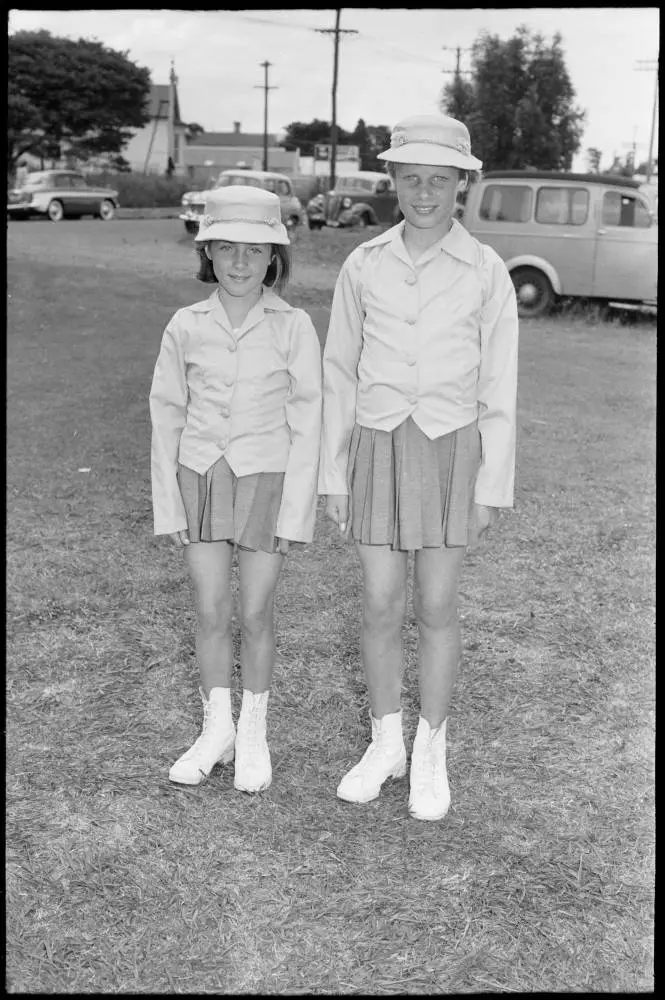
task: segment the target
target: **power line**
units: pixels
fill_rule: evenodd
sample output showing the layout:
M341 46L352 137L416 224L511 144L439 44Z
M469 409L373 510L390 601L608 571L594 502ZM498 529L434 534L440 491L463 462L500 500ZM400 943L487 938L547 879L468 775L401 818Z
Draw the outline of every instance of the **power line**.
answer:
M339 27L342 8L337 8L334 29L313 29L319 33L328 34L334 34L334 50L332 96L331 148L330 165L330 184L331 190L335 185L336 150L337 144L336 99L338 75L339 39L340 34L359 34L353 29L343 29Z
M268 69L272 64L265 60L261 65L264 69L264 85L255 85L254 89L264 89L264 122L263 145L263 170L268 171L268 91L271 89L279 89L276 87L268 85Z

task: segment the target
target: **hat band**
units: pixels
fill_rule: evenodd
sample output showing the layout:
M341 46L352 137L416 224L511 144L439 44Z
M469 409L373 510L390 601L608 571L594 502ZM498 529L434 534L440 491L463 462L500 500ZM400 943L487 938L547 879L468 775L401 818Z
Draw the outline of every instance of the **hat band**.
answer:
M200 222L206 227L219 223L243 223L264 224L273 227L279 226L281 222L273 217L260 218L235 216L233 217L217 217L210 215L203 215Z
M404 133L400 133L392 137L391 144L391 148L396 148L409 143L426 143L441 146L445 148L451 148L467 156L471 155L470 143L464 139L460 139L454 142L445 142L433 136L409 136Z

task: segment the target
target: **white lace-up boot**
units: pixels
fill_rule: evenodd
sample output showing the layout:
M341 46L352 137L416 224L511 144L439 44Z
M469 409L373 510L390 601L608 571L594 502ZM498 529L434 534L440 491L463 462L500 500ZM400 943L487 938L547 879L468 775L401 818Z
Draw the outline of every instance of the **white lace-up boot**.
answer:
M244 689L240 716L238 721L234 786L238 790L249 792L257 792L267 789L271 783L272 777L271 760L266 737L266 714L269 692L254 693Z
M409 812L416 819L436 821L443 818L449 809L450 801L450 793L446 767L446 734L447 720L444 720L438 728L432 729L426 720L420 717L412 751L410 777Z
M232 761L234 756L235 732L231 711L230 688L214 687L206 700L203 689L199 687L204 713L202 731L192 747L179 758L170 769L169 778L173 782L190 785L198 785L208 776L215 764Z
M395 713L385 715L379 720L370 715L372 728L372 741L359 762L342 779L337 789L337 796L346 801L357 803L366 803L378 797L383 783L389 778L400 778L406 774L406 753L402 731L402 710Z

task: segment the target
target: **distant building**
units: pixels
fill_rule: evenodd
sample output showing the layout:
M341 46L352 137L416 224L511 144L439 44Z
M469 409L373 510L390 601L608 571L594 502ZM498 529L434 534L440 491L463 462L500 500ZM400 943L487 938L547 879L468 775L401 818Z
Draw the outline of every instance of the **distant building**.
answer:
M184 153L185 155L187 125L181 120L177 86L177 78L172 64L169 84L152 84L149 99L150 122L140 130L136 131L123 150L122 155L130 164L132 171L139 173L158 174L165 174L169 166L169 157L172 161L174 176L186 174Z
M264 149L264 133L242 133L241 123L236 121L233 132L203 132L193 137L185 147L184 154L185 171L194 183L207 184L216 178L221 170L243 166L249 169L263 169ZM277 141L275 135L269 135L267 152L268 156L267 170L293 175L299 172L299 151L288 151L277 145Z

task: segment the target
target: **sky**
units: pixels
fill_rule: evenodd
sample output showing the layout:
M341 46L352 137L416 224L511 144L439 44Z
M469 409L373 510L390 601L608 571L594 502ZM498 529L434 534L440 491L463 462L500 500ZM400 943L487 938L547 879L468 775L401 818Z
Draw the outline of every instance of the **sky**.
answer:
M361 116L367 124L390 126L406 115L436 113L443 86L450 81L456 62L456 47L461 47L461 70L470 67L468 49L483 30L508 40L522 23L550 39L558 31L578 105L588 113L580 151L573 163L573 170L587 169L586 148L601 148L603 166L609 167L615 154L624 157L634 143L637 163L647 158L652 122L659 40L659 8L494 8L445 9L401 8L342 8L340 28L352 32L340 36L337 99L337 124L350 131ZM334 8L208 10L150 9L71 9L49 10L11 8L8 31L46 29L56 36L96 39L150 70L153 83L167 83L172 60L176 70L181 118L187 122L197 122L207 131L231 131L238 120L244 132L263 132L265 70L261 64L268 60L268 131L279 134L290 122L332 119L333 36L316 29L334 29ZM657 131L653 151L657 156Z

